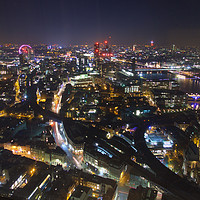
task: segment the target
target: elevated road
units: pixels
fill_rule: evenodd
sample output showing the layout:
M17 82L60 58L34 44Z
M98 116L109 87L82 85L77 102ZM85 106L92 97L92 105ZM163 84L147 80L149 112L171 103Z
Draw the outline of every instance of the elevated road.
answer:
M165 188L173 194L179 199L186 200L198 200L200 196L200 188L194 183L189 182L187 179L182 178L163 165L152 153L148 148L146 142L144 138L144 134L149 126L152 124L150 123L142 123L138 129L136 131L134 139L135 141L135 148L138 150L144 161L156 174L156 178L155 178L154 182Z
M135 138L134 136L135 143L135 147L145 163L155 172L155 174L151 173L147 170L143 168L136 163L130 160L130 157L124 156L119 156L124 160L131 165L140 172L142 176L160 186L164 188L168 191L175 195L179 200L199 200L200 194L200 188L194 183L189 182L187 179L182 178L163 165L151 152L147 147L146 142L144 138L144 134L149 126L154 124L148 120L148 123L143 122L139 124L139 126L135 133ZM58 114L58 112L60 105L56 105L55 110L56 113L44 109L32 101L31 100L30 104L34 110L38 113L42 114L43 116L55 121L55 133L59 134L59 128L56 123L62 122L63 118ZM154 120L161 124L167 118L161 118L160 120L158 116L155 116L159 119ZM62 146L63 140L57 137L57 142ZM71 154L71 158L75 161L71 161L77 165L76 159ZM174 121L171 117L169 121ZM62 92L58 95L61 96ZM71 123L75 123L72 120ZM67 155L69 153L66 151Z

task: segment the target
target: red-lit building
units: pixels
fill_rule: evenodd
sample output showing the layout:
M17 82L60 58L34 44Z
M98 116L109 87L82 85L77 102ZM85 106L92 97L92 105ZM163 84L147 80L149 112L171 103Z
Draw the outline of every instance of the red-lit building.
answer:
M94 57L97 58L101 55L100 54L99 42L96 42L94 45Z
M111 52L111 48L109 47L107 39L106 41L105 39L104 43L101 44L101 49L100 46L99 42L96 42L94 45L94 57L97 58L101 57L104 58L109 58L113 56L113 53Z
M106 39L103 44L102 52L101 53L101 57L107 57L108 58L113 56L112 51L111 53L111 48L109 47L108 42Z

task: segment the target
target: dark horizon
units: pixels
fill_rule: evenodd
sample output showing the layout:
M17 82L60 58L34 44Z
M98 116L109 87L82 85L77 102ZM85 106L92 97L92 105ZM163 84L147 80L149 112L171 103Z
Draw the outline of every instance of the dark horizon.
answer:
M200 46L200 22L199 24L200 15L197 4L193 1L183 1L177 0L176 2L172 1L162 2L156 0L152 2L145 0L141 2L137 1L127 1L111 0L108 2L104 0L84 0L86 1L76 0L72 1L60 0L55 1L51 0L33 0L20 0L16 1L12 0L2 0L0 3L1 10L0 15L0 25L1 29L0 36L0 43L40 43L65 45L84 44L86 43L91 44L96 41L102 41L110 36L112 37L112 44L119 44L132 45L137 43L148 44L152 39L156 45L170 45L174 44L178 46L184 46L189 45L196 46Z

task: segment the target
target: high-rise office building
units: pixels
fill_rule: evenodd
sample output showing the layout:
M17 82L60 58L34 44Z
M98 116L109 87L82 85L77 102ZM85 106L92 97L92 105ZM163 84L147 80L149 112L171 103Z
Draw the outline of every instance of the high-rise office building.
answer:
M100 50L99 43L97 41L94 45L94 57L97 58L98 58L100 54Z

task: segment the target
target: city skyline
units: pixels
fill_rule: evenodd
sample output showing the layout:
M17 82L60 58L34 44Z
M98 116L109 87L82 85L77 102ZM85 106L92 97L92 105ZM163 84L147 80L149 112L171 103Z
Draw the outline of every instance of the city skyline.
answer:
M0 45L0 180L0 198L5 196L9 199L52 200L71 200L78 195L77 199L106 200L162 200L170 199L185 200L198 200L200 195L200 60L200 48L177 48L177 45L172 45L168 48L155 46L153 41L147 45L126 47L121 45L112 45L109 40L95 42L93 46L87 45L73 45L63 49L60 45L16 45L10 44Z
M127 44L125 45L150 43L151 40L154 40L155 44L166 45L176 44L177 45L191 45L200 46L200 41L199 37L200 30L200 26L198 22L200 15L194 2L180 1L172 1L162 2L156 1L152 2L146 1L114 1L112 0L108 2L104 1L90 1L92 0L82 1L78 0L71 2L62 0L56 1L23 1L25 0L16 1L10 0L6 1L2 0L0 4L2 11L0 14L0 26L1 24L0 43L12 42L17 43L44 43L51 44L56 43L62 45L84 44L102 40L111 36L113 44Z
M200 37L200 15L197 4L193 1L169 1L87 0L56 0L0 0L0 152L0 199L41 200L174 200L199 200L200 194Z

